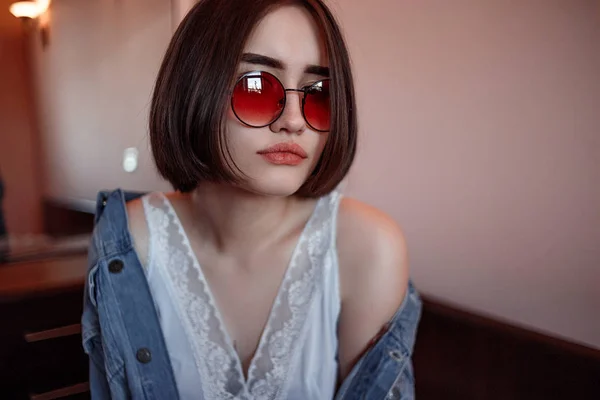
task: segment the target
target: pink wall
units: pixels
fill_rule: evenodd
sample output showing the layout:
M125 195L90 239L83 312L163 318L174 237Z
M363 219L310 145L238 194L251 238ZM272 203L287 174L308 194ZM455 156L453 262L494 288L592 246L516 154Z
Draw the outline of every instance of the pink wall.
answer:
M49 197L68 197L94 199L98 190L120 186L135 190L156 187L168 188L166 184L161 184L153 170L146 133L148 105L154 80L172 31L171 9L168 0L130 0L119 2L110 2L99 0L60 0L52 3L50 18L50 44L44 51L37 37L32 37L31 45L35 68L36 92L40 105L39 111L44 133L42 143L44 158L44 194ZM129 147L138 147L140 151L140 168L136 174L124 173L122 166L123 150Z
M339 0L335 5L343 19L356 67L361 110L362 141L360 155L349 182L349 192L390 212L404 226L412 256L412 274L417 284L426 293L459 305L600 348L600 182L600 3L591 1L443 1Z
M8 230L11 235L17 235L38 233L42 230L41 209L41 202L38 176L39 168L37 141L37 127L35 121L34 105L29 77L29 66L27 56L26 37L19 26L5 25L0 31L0 89L0 173L3 179L6 191L3 207Z
M423 292L450 302L544 332L600 347L600 299L597 288L600 281L600 121L597 110L600 106L600 31L600 12L597 1L526 0L522 2L357 0L334 0L332 5L345 27L355 65L360 110L361 138L359 157L349 179L349 192L390 212L405 228L412 256L412 275ZM53 3L51 48L35 51L43 114L48 195L93 198L99 188L120 186L135 189L166 189L153 170L148 153L145 122L152 82L171 32L171 8L162 0L132 0L125 2L63 0ZM139 171L128 175L120 168L123 148L139 145L142 162ZM190 0L180 0L183 8Z

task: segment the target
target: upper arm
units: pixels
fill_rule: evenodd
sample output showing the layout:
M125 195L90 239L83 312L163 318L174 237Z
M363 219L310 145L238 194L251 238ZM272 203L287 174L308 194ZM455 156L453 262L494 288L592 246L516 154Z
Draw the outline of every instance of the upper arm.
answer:
M129 231L132 237L135 250L143 267L146 268L148 260L149 244L149 232L146 220L144 208L141 198L138 198L127 203L126 206L128 218Z
M338 255L340 263L340 276L342 307L339 324L339 349L340 373L343 378L349 373L355 363L392 318L402 303L408 286L408 260L405 240L401 229L391 218L380 211L355 200L345 198L340 206L338 221Z

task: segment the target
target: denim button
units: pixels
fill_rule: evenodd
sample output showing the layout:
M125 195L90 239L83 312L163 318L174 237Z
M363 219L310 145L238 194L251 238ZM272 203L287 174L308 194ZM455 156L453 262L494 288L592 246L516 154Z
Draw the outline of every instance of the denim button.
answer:
M403 358L402 354L398 351L397 350L393 350L389 352L389 354L390 356L397 361L401 361Z
M149 349L145 348L142 348L137 351L136 356L137 360L140 362L145 364L150 362L152 357L151 358L151 353Z
M122 270L124 266L123 262L120 260L117 259L110 262L108 267L110 272L113 273L120 273Z

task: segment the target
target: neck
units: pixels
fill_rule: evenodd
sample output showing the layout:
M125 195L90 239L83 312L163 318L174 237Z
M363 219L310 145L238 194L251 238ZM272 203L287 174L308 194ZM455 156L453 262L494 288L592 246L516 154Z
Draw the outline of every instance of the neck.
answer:
M219 252L236 253L263 249L292 230L307 219L306 213L300 210L312 210L312 207L307 207L307 201L292 196L284 197L266 196L253 193L228 185L208 183L203 183L190 196L196 229L205 240L209 240Z

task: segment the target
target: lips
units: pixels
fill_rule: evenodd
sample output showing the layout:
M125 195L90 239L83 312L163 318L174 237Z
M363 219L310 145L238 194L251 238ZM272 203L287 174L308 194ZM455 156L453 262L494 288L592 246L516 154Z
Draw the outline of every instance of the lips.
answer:
M258 154L283 153L290 153L295 155L304 159L308 157L307 153L306 153L302 147L295 143L279 143L262 150L258 151Z
M256 152L259 154L267 161L276 165L298 165L305 159L309 157L302 147L294 143L280 143Z

